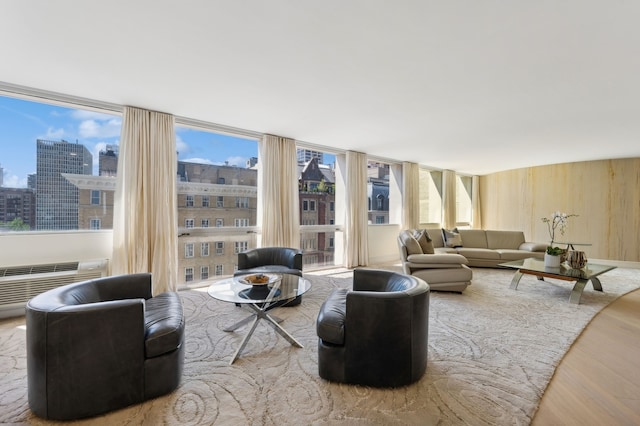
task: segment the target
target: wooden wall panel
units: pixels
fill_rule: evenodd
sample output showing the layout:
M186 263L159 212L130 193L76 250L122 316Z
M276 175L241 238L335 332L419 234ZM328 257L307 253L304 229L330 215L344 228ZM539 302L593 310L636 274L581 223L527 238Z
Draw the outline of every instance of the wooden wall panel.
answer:
M640 158L633 158L558 164L505 171L480 177L480 186L482 225L483 229L522 230L529 241L549 242L549 237L546 225L540 220L555 211L578 214L579 217L570 218L565 236L556 235L556 240L591 243L592 246L583 248L588 257L594 258L636 262L640 261Z

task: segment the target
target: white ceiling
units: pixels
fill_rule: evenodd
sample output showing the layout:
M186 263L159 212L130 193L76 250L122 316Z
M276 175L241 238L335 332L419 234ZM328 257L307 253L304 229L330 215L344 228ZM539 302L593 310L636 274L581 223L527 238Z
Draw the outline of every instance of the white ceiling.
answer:
M0 81L104 102L148 108L180 116L259 132L291 137L307 143L364 152L378 157L417 162L427 166L480 175L509 169L553 163L640 156L640 1L632 0L485 0L332 0L314 1L292 0L110 0L105 2L66 0L4 0L0 17Z

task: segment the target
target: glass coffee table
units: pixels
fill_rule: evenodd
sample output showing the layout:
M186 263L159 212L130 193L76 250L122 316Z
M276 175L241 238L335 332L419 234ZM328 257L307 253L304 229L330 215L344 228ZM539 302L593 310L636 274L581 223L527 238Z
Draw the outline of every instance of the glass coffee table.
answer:
M579 304L582 293L587 282L591 281L594 290L603 292L601 283L598 276L616 268L615 266L594 264L589 262L582 269L573 269L562 264L558 267L554 268L550 267L545 267L543 259L528 258L526 259L513 261L499 264L499 266L513 269L517 269L511 282L510 288L516 290L520 280L524 274L535 275L541 282L546 277L569 281L576 281L569 299L570 303Z
M312 287L307 279L296 275L286 274L266 273L264 274L251 274L225 279L211 285L208 289L208 294L215 299L248 307L253 311L249 316L240 321L225 328L224 331L231 332L252 321L251 327L230 361L230 365L234 363L254 332L259 321L264 320L293 346L304 347L279 324L279 320L266 312L286 301L296 298L306 292ZM256 275L262 275L267 277L267 282L253 285L250 281Z

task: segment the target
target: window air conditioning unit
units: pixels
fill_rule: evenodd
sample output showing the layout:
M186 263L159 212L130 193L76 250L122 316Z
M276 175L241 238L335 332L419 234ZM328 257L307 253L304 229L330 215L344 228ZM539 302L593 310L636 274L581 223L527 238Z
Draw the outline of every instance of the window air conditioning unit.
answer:
M102 259L91 261L78 261L61 263L0 267L0 318L24 315L24 308L29 300L33 297L48 290L72 283L107 276L109 263L108 259Z

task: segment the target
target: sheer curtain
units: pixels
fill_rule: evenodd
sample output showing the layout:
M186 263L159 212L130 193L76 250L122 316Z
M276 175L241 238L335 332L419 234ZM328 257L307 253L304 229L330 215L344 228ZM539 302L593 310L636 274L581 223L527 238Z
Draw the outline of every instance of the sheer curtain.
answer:
M114 206L113 244L112 269L113 274L124 274L146 272L152 272L153 294L177 290L177 269L178 265L177 252L177 209L176 186L177 164L174 119L171 115L125 106L121 135Z
M402 229L415 229L419 227L419 196L419 168L418 164L409 162L403 162L402 185Z
M456 225L456 175L454 171L450 170L443 170L443 227L446 229L453 229Z
M299 230L299 206L298 173L295 140L272 135L264 135L259 148L258 177L259 198L258 205L260 210L259 215L261 219L262 235L261 245L264 247L269 246L277 246L299 248L300 243Z
M473 176L472 179L472 228L477 229L482 229L481 207L480 188L480 176Z
M368 266L368 218L367 181L367 158L366 154L352 151L347 151L346 156L346 204L345 231L345 261L346 267L351 268L358 266Z

